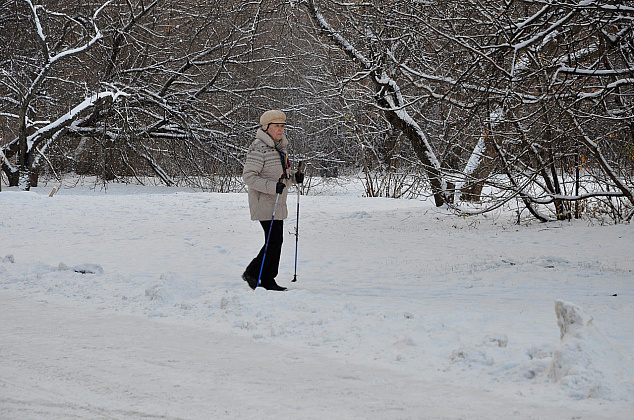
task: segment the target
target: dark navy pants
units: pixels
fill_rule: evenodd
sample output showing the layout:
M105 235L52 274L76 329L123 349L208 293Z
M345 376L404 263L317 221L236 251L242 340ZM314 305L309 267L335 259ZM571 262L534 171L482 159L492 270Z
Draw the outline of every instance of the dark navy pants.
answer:
M270 280L274 280L278 274L279 264L281 254L283 239L283 220L274 220L267 249L266 242L271 224L271 220L268 221L259 221L264 231L264 239L265 243L262 247L259 253L251 262L246 269L247 273L257 279L259 275L262 264L262 260L264 257L264 263L262 270L261 283L265 284ZM264 256L266 249L266 258Z

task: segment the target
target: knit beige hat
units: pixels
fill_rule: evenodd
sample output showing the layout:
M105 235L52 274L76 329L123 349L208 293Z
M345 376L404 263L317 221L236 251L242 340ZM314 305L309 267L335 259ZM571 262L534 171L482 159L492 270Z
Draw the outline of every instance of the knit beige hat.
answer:
M260 123L264 131L268 130L268 125L272 123L277 123L286 124L286 117L285 113L279 110L269 110L264 112L260 118Z

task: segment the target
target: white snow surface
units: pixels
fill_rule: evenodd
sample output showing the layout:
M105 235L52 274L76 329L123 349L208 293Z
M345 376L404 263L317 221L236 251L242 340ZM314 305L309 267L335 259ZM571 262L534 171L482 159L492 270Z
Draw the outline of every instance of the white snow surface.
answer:
M278 283L291 289L286 292L253 291L239 277L264 240L259 224L250 221L246 194L219 194L172 188L119 185L65 188L49 198L50 185L23 192L4 187L0 199L0 419L483 419L634 419L634 229L632 225L603 226L585 221L517 224L511 211L468 218L457 217L427 201L363 198L355 180L315 186L309 195L301 197L297 281L292 283L295 249L295 194L289 194L289 215Z

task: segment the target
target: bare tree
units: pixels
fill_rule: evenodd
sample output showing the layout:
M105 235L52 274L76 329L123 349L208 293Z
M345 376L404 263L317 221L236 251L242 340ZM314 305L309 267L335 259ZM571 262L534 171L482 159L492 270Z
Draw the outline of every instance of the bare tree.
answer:
M3 169L12 184L28 190L42 164L65 171L70 168L80 173L97 174L107 181L154 174L169 186L181 182L201 185L213 174L235 174L262 109L284 106L282 91L297 89L282 83L290 72L288 55L279 53L284 41L281 32L287 29L275 1L219 1L195 2L190 0L112 1L95 4L77 1L36 3L18 0L3 4L12 26L18 28L19 38L4 30L1 37L13 41L14 48L7 51L4 59L0 118L7 122L0 145Z
M389 37L387 44L377 31L382 29L382 7L390 9L385 16L394 17L391 4L384 6L363 2L345 6L345 12L340 14L334 9L323 9L313 0L303 2L314 22L315 27L341 48L346 55L359 66L356 78L369 80L373 84L376 103L392 126L405 134L413 146L415 151L425 168L429 178L436 204L441 205L447 202L447 183L441 172L441 166L425 132L408 111L406 97L403 93L399 84L391 75L389 64L392 47L400 40ZM354 46L349 39L361 39L361 46ZM333 25L332 20L338 21L338 28ZM354 38L350 32L357 34Z
M36 182L39 170L96 174L107 181L155 175L166 184L202 185L212 179L214 190L238 189L224 181L237 173L261 111L277 107L291 113L289 132L297 158L307 158L324 168L343 161L366 172L369 195L413 196L412 189L427 189L437 205L448 205L461 215L483 212L517 201L534 217L542 221L575 217L591 209L618 221L632 218L634 203L632 191L633 163L634 10L627 2L531 1L455 2L292 0L224 1L160 0L65 1L2 0L0 40L8 47L0 52L3 76L0 80L0 160L10 184L27 189ZM418 172L426 174L426 183L411 180ZM381 179L370 174L388 174Z
M540 220L571 217L570 203L596 197L625 199L623 210L633 206L631 168L625 145L632 142L632 82L633 60L632 8L621 2L459 2L363 1L342 3L333 1L305 0L299 2L313 19L315 32L339 48L356 67L349 80L362 84L372 82L372 96L366 94L366 101L373 102L393 128L403 133L410 142L429 178L437 205L448 204L461 213L474 212L452 203L454 197L483 203L479 211L488 211L518 198L534 217ZM600 137L610 149L597 147ZM623 215L611 204L613 214Z
M49 145L73 124L96 110L109 107L119 96L119 92L104 90L91 95L87 95L71 107L71 103L65 101L64 95L58 96L58 107L67 108L66 112L57 112L57 119L37 118L43 114L48 115L52 104L45 99L55 95L68 83L73 74L64 74L61 70L64 65L76 57L84 54L101 39L103 35L96 21L100 14L109 2L104 3L94 8L85 19L74 19L64 13L49 13L43 6L34 4L31 0L24 0L22 7L18 7L15 22L31 26L23 32L33 34L32 38L25 41L14 40L14 45L21 48L16 51L17 57L5 57L7 64L11 61L11 72L5 68L3 72L5 76L2 86L9 93L3 99L15 112L3 112L3 117L9 119L10 132L15 132L16 138L3 147L6 151L2 151L3 166L12 184L18 183L22 189L28 190L35 178L33 172ZM13 155L18 156L14 165L9 159ZM54 86L49 81L56 81L58 85Z

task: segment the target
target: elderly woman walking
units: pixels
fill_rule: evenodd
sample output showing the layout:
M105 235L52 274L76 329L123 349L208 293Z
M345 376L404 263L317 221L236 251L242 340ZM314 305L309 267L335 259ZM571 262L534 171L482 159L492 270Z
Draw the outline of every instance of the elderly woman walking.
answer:
M275 279L278 272L283 240L283 221L288 215L286 203L289 182L303 183L303 174L299 172L292 172L290 162L287 151L288 141L284 133L286 121L286 115L280 110L270 110L263 113L260 119L260 127L257 131L255 138L248 151L243 171L243 178L248 188L248 201L252 220L259 221L264 232L264 244L259 253L248 266L242 276L243 280L253 289L259 286L269 290L283 291L287 288L278 285Z

